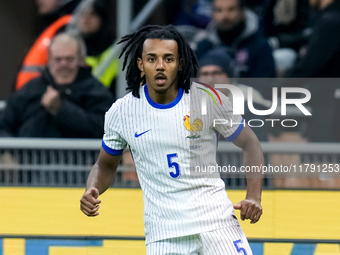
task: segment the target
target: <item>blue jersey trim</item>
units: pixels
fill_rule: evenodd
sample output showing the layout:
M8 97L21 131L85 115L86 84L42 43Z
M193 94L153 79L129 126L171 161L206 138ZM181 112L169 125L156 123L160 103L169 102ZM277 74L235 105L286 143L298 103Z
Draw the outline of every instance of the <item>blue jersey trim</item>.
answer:
M238 137L242 130L243 130L244 126L243 124L240 124L234 133L230 136L226 138L228 142L229 141L231 142L233 141ZM244 120L243 117L241 123L244 123Z
M102 146L104 150L105 151L109 154L111 155L118 156L122 154L124 150L125 149L119 150L115 150L107 146L104 142L103 140L102 142Z
M181 99L183 95L183 89L181 88L179 88L177 98L176 96L175 100L168 104L163 104L155 103L150 97L148 92L147 85L145 85L144 88L145 95L147 100L149 104L155 108L162 109L168 109L174 107Z

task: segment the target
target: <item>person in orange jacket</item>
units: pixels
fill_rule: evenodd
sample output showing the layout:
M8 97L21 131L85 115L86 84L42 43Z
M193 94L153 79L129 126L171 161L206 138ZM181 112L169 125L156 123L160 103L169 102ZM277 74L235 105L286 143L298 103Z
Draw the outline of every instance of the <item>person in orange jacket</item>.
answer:
M56 34L60 30L71 21L71 14L81 1L82 0L58 0L57 3L49 3L53 0L36 0L38 9L38 12L42 14L47 13L53 8L57 10L51 11L59 14L53 14L56 16L56 20L49 25L40 35L35 42L25 57L21 68L17 76L15 87L16 90L20 89L22 86L32 79L40 76L42 71L46 65L47 61L47 50L51 40Z
M65 138L98 138L102 137L104 129L104 117L105 113L115 100L109 91L91 74L91 68L83 67L84 59L86 55L85 44L81 38L67 33L59 33L52 41L49 47L48 54L48 63L41 76L25 84L23 88L15 92L8 101L6 107L0 120L0 137L8 136L13 137L32 137Z

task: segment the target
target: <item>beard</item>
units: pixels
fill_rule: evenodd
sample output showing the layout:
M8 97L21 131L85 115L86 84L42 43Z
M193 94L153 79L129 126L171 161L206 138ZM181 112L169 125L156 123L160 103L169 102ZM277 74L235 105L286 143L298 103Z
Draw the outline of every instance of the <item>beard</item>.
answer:
M230 46L231 46L234 40L242 33L245 28L246 25L244 20L241 20L240 22L235 25L235 26L228 30L223 30L220 28L217 29L217 32L221 40L225 45Z
M56 73L63 76L68 76L74 73L74 70L69 68L59 68L61 69L57 69Z

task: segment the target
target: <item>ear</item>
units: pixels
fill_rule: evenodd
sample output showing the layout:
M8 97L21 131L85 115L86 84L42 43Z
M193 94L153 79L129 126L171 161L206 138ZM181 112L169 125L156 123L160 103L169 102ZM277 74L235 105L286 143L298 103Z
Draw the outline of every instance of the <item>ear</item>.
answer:
M141 72L145 71L144 70L143 66L143 62L141 58L138 58L137 61L137 65Z

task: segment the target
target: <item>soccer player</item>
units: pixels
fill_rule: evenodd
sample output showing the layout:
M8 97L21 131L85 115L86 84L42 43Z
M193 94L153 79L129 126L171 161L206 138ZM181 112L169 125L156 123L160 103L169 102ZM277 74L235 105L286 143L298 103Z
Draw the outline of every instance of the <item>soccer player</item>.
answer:
M202 255L237 254L251 255L251 249L234 213L234 209L241 210L241 220L249 219L253 224L259 220L262 213L261 200L262 178L253 178L248 173L246 198L234 206L227 196L224 183L220 178L210 178L208 173L194 173L193 166L216 165L216 131L243 149L244 163L250 166L263 164L263 154L259 141L249 127L242 125L242 116L232 115L231 102L222 94L197 84L190 86L190 77L196 76L198 66L193 52L173 26L148 26L122 38L121 42L126 43L122 51L121 56L125 53L123 68L128 64L126 77L128 87L132 92L115 102L107 113L105 119L105 132L99 157L88 177L86 191L81 199L81 211L88 216L97 216L100 202L98 198L112 183L114 175L124 149L129 146L134 159L144 198L144 218L147 254L198 254ZM194 108L195 102L199 105L200 100L206 91L217 97L220 104L216 106L212 100L207 99L207 114L200 116ZM235 125L218 125L214 128L212 123L215 118L230 119Z

